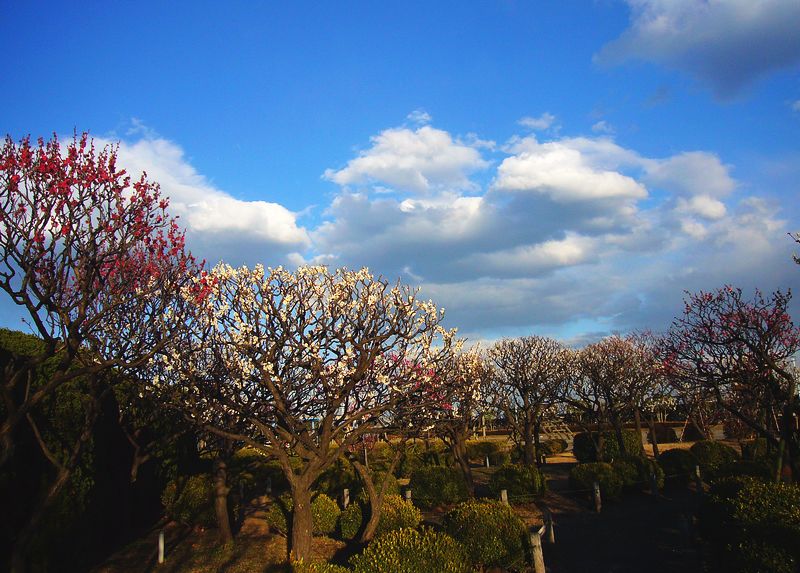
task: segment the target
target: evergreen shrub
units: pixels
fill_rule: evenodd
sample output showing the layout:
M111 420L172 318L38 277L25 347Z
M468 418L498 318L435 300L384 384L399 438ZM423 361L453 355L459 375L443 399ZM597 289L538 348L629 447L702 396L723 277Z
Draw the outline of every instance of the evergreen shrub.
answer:
M413 473L410 480L409 486L412 491L412 500L415 505L424 508L431 508L439 505L456 503L466 500L468 496L468 488L462 473L458 468L438 466L423 466Z
M498 500L501 490L506 489L510 503L515 498L519 501L531 501L533 496L539 496L545 492L545 479L537 467L523 464L506 464L497 469L490 477L488 488L494 498Z
M600 432L580 432L573 437L573 453L579 463L602 461L609 462L623 454L620 450L615 431L604 431ZM625 450L624 455L641 455L643 451L641 433L635 430L625 429L622 433ZM597 441L602 434L603 440L602 451L599 459L594 445L593 438Z
M472 571L467 554L463 546L447 534L437 532L428 528L418 529L406 528L390 532L376 539L359 555L354 556L351 560L355 573L468 573Z
M586 490L591 495L595 482L599 483L602 499L616 500L620 497L623 486L623 481L610 463L602 462L592 462L579 464L572 469L569 474L570 488L581 490Z
M445 531L464 546L473 566L485 569L491 567L501 567L505 569L521 569L525 563L527 538L525 525L510 507L498 501L485 501L469 500L457 505L444 516L442 525Z

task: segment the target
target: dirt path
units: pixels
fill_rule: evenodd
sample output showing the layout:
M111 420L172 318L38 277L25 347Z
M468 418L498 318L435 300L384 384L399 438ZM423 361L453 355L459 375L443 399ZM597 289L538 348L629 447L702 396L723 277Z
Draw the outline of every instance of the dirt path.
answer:
M702 569L692 541L691 519L697 500L693 491L687 490L672 492L656 497L643 493L627 493L621 501L605 503L601 514L593 512L588 494L570 494L567 476L572 464L558 463L544 466L550 489L542 501L554 514L556 543L552 545L545 543L543 549L548 572L553 573L662 573L699 573Z

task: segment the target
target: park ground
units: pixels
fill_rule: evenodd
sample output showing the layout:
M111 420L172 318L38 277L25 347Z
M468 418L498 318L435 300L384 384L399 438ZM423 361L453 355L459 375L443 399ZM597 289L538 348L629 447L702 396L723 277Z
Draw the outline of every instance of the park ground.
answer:
M620 501L604 503L600 513L596 512L589 494L570 490L568 478L569 470L577 462L569 452L549 458L542 468L548 482L548 492L535 503L513 505L514 509L532 530L543 524L543 510L551 512L555 526L555 544L544 543L543 550L547 573L603 573L664 572L699 573L703 570L700 557L702 550L695 537L693 518L699 494L689 488L663 492L655 496L648 493L627 493ZM270 531L264 517L269 498L255 498L247 508L234 546L219 547L215 530L185 527L173 522L162 522L116 553L104 563L93 569L92 573L251 573L288 572L286 538ZM314 560L344 563L358 548L335 539L319 536L314 538ZM166 563L157 565L157 544L160 530L166 533ZM493 469L474 467L479 495ZM446 508L423 512L423 522L436 526ZM661 449L688 448L692 443L665 444Z

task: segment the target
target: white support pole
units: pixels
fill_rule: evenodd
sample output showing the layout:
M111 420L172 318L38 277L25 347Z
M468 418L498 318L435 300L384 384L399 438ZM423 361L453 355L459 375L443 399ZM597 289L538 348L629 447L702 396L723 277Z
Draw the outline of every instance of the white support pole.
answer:
M158 565L165 563L165 535L163 530L160 530L158 538Z

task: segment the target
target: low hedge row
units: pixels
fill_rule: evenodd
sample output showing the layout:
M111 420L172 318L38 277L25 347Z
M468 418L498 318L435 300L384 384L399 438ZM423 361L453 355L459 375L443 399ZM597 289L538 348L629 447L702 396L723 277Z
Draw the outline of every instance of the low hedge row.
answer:
M367 546L363 553L352 558L351 563L354 567L354 573L418 573L423 571L427 573L468 573L473 570L464 546L445 533L437 532L429 528L418 529L404 528L386 534L377 538Z
M600 461L609 462L623 454L620 449L616 433L612 431L605 431L601 432L580 432L573 437L573 453L579 463L594 462ZM624 455L632 455L637 456L643 453L641 433L635 430L622 430L622 436L625 449ZM599 441L602 436L602 447L599 457L595 447L595 441Z
M545 492L545 480L540 471L535 467L522 464L506 464L497 469L490 477L488 488L492 496L497 499L504 488L512 502L516 498L522 501L530 500L535 496L539 496Z
M466 500L468 496L468 488L462 473L458 468L439 466L426 466L418 469L412 474L409 484L411 489L414 503L423 508L431 508L436 506L456 503Z

